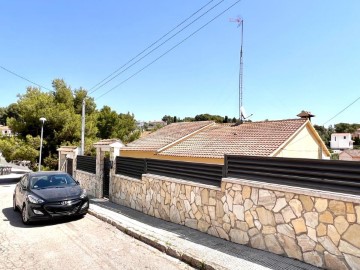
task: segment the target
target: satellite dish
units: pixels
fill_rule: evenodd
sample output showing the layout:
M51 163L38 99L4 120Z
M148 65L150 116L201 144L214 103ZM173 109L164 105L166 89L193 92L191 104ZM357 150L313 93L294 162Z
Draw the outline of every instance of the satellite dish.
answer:
M247 113L246 115L245 109L242 105L240 109L241 115L241 117L245 119L247 118Z

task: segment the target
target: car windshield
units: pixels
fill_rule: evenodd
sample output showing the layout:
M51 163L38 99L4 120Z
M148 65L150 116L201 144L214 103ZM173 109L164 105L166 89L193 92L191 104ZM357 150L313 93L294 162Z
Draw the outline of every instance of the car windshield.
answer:
M77 184L74 179L72 179L69 175L63 174L57 174L53 175L46 175L34 176L30 178L30 187L34 189L52 188L57 187L75 186Z

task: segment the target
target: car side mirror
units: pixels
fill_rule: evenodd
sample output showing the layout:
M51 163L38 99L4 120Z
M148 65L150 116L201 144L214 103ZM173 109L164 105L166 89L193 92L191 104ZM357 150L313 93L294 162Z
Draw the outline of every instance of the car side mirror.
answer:
M77 183L75 184L80 185L80 182L78 181L75 182Z
M21 185L21 189L23 190L27 190L27 187L25 185Z

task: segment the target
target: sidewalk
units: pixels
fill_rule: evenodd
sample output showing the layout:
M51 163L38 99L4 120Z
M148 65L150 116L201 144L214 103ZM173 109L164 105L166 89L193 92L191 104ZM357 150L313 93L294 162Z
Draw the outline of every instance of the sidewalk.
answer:
M110 202L106 199L91 199L91 201L89 213L115 226L120 230L164 252L169 255L174 257L200 269L243 269L250 270L255 269L281 269L285 270L300 269L308 269L314 270L318 268L299 261L260 250L237 244L215 237L187 227L169 222L149 216L141 212L119 205Z

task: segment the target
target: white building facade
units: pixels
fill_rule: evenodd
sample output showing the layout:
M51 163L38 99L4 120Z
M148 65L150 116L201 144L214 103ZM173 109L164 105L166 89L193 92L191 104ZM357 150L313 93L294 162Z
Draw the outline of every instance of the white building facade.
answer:
M334 133L332 134L331 135L330 148L334 150L338 150L353 149L353 142L352 138L351 133Z

